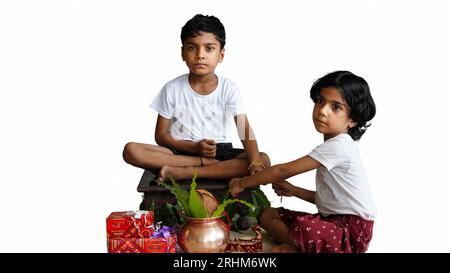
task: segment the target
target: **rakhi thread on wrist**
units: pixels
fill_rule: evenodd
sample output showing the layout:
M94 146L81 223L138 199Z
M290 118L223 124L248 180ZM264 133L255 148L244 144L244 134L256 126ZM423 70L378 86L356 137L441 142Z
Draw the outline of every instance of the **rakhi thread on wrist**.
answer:
M261 162L252 162L248 167L249 170L252 166L262 166L263 170L265 167L265 165Z

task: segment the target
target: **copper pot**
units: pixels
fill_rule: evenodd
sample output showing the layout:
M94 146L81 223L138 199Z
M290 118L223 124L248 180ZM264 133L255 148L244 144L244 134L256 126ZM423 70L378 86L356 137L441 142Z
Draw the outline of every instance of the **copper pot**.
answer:
M230 233L230 228L220 217L208 218L186 218L186 223L182 226L178 236L179 244L183 250L189 253L212 253L223 252L229 243Z

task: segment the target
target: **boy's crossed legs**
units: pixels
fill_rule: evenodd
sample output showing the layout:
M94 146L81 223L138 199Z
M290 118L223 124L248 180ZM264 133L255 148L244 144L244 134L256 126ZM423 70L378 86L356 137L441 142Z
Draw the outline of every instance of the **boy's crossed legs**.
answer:
M201 164L200 157L195 157L180 155L176 155L168 148L156 145L147 144L130 142L125 145L123 152L123 159L128 163L134 166L145 169L155 170L160 169L163 165L184 166L200 166Z
M158 179L162 181L166 179L168 174L176 180L192 178L195 169L197 169L197 175L199 178L220 179L229 179L237 177L242 177L248 175L248 162L245 153L239 154L236 158L224 161L220 161L216 159L197 156L178 155L174 154L171 150L165 147L155 145L138 143L129 143L124 146L123 157L126 162L134 166L155 171L160 169ZM266 153L260 153L260 158L265 167L270 167L270 160Z

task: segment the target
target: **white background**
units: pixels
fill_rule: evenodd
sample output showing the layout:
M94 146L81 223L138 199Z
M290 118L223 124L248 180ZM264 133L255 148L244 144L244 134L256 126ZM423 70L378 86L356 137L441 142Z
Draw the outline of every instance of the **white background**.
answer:
M449 35L450 18L447 1L192 1L56 1L0 1L0 252L106 252L105 220L111 211L137 210L142 197L136 190L142 171L124 163L121 157L123 146L130 141L153 143L156 113L147 106L165 82L188 71L180 56L180 31L185 22L198 13L218 16L225 26L227 34L226 55L216 72L236 82L242 90L251 123L256 133L260 149L270 155L273 163L287 162L306 154L323 140L311 122L312 103L309 98L309 89L314 80L333 70L344 69L364 77L370 85L378 110L372 125L359 143L379 213L369 252L450 252L449 223L448 129L450 44ZM314 207L292 198L284 198L282 205L292 209L314 212ZM314 172L295 177L290 181L314 190ZM269 186L264 188L274 207L281 204Z

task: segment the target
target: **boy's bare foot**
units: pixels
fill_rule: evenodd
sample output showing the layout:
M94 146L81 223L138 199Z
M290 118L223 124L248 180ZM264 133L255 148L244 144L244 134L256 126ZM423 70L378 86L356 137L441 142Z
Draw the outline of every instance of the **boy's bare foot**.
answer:
M157 180L159 184L163 182L167 179L168 179L168 169L171 167L167 165L164 165L160 170L160 172L157 178Z
M192 177L194 172L194 168L192 167L180 167L164 165L161 169L159 174L157 180L161 183L169 179L169 176L173 178L175 180L188 179Z
M272 249L272 253L294 253L298 252L298 250L295 246L288 244L282 244L280 245L274 246Z

